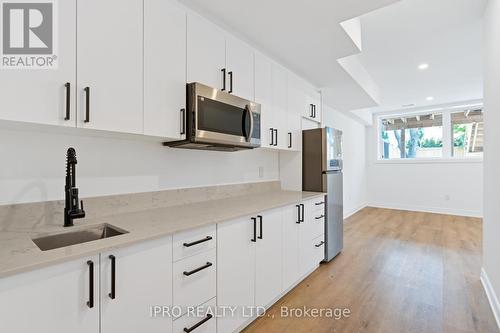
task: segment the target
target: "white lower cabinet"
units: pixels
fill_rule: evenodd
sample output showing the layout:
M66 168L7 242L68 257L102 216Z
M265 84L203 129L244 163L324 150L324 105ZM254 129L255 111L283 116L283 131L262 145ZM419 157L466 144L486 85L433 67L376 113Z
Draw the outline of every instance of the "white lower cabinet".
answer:
M284 291L290 288L300 278L299 263L299 238L300 224L299 220L300 216L300 205L290 206L283 209L282 237L283 241L282 246L282 290Z
M282 209L278 209L262 213L263 214L257 216L258 225L257 228L258 232L256 246L255 301L255 306L267 306L279 296L282 290L282 253L280 250L282 246Z
M151 313L151 306L172 306L172 244L171 237L161 239L107 252L101 254L100 276L101 280L101 333L112 333L116 332L125 333L146 332L150 333L171 332L172 318L168 317L152 318Z
M256 220L252 220L249 216L217 225L217 303L218 307L236 307L235 315L229 315L218 317L217 323L218 333L232 332L236 330L248 320L245 316L244 310L254 306L255 302L255 266L256 244Z
M46 333L61 333L65 332L78 333L99 333L99 256L96 255L33 271L0 279L0 332L19 333L33 332ZM93 287L91 290L91 282L93 282Z
M216 316L216 298L214 298L209 301L199 306L195 307L183 316L175 320L173 324L173 332L176 333L195 332L198 333L217 333Z

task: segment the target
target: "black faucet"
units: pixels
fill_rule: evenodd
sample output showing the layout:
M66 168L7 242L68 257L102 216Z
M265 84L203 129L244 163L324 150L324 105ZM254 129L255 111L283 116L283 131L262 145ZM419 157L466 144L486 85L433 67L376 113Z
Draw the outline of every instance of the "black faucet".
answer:
M85 212L83 208L83 201L81 201L81 205L79 205L78 190L76 186L76 178L75 167L77 163L75 148L70 148L67 150L66 173L65 196L64 221L64 227L69 227L74 225L72 220L86 217L85 216Z

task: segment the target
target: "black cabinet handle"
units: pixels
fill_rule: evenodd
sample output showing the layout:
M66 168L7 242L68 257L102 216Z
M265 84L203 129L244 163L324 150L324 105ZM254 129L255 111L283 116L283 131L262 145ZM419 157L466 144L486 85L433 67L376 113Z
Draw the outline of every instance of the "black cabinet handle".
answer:
M86 262L89 267L89 299L86 304L89 308L93 308L94 306L94 265L93 261L90 260Z
M66 95L66 104L65 106L66 112L64 120L68 121L69 119L70 121L71 103L71 86L70 82L66 82L68 83L65 83Z
M320 202L315 203L316 206L323 205L324 203L324 201Z
M256 233L257 225L257 219L254 217L251 218L251 219L253 222L253 238L251 240L252 242L256 242L256 237L257 237L256 235L257 231Z
M297 212L297 219L296 223L299 224L301 223L301 217L300 219L301 213L301 207L300 205L296 205L297 209L298 209Z
M304 204L300 204L301 208L301 222L304 222Z
M222 87L221 91L225 91L226 89L226 68L224 68L221 70L222 74Z
M189 333L191 332L208 321L213 317L211 314L207 314L207 316L199 322L191 327L189 328L184 328L183 331L187 333Z
M210 267L214 264L207 262L206 264L202 266L191 271L185 271L182 273L186 276L189 276L200 271Z
M111 261L111 292L108 294L111 299L115 299L116 297L116 258L114 255L110 255L109 258Z
M278 129L274 129L275 133L275 135L274 146L278 146Z
M288 148L292 148L292 132L288 132L289 139L289 143Z
M229 78L229 89L228 93L232 93L233 91L233 72L231 71L228 72Z
M181 129L180 134L182 135L186 134L186 109L182 108L184 109L180 109L181 125Z
M325 217L323 214L314 218L317 220L324 218Z
M322 241L320 243L315 245L315 247L318 247L316 248L323 246L321 245L325 245L323 244L326 242Z
M310 112L311 110L310 117L313 118L314 118L314 104L311 103L310 106Z
M211 236L208 236L204 238L196 241L194 241L190 243L183 243L183 246L186 247L190 247L201 243L206 242L213 239Z
M263 239L263 217L260 215L256 216L259 218L259 226L260 230L259 234L258 239Z
M89 123L90 121L90 87L85 87L84 89L86 96L86 102L85 117L84 121L85 123Z
M270 128L271 136L271 141L270 146L274 146L274 128Z

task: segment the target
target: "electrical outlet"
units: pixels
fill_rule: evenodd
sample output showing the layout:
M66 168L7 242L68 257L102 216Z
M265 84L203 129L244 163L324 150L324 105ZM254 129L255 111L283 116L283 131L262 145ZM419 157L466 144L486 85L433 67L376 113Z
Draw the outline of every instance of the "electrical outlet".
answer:
M260 179L264 178L264 167L260 166L259 165L258 171L259 177Z

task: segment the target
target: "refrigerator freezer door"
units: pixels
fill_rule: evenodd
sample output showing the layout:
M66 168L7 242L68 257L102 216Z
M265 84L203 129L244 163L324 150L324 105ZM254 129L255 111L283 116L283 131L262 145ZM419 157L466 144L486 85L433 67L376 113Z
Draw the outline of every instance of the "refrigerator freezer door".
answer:
M326 232L325 236L326 238L325 257L326 261L330 261L337 255L340 253L343 247L343 176L342 172L326 172L323 176L327 190L326 225Z
M342 131L327 127L324 130L324 140L325 140L323 153L325 157L323 171L329 171L342 170Z

